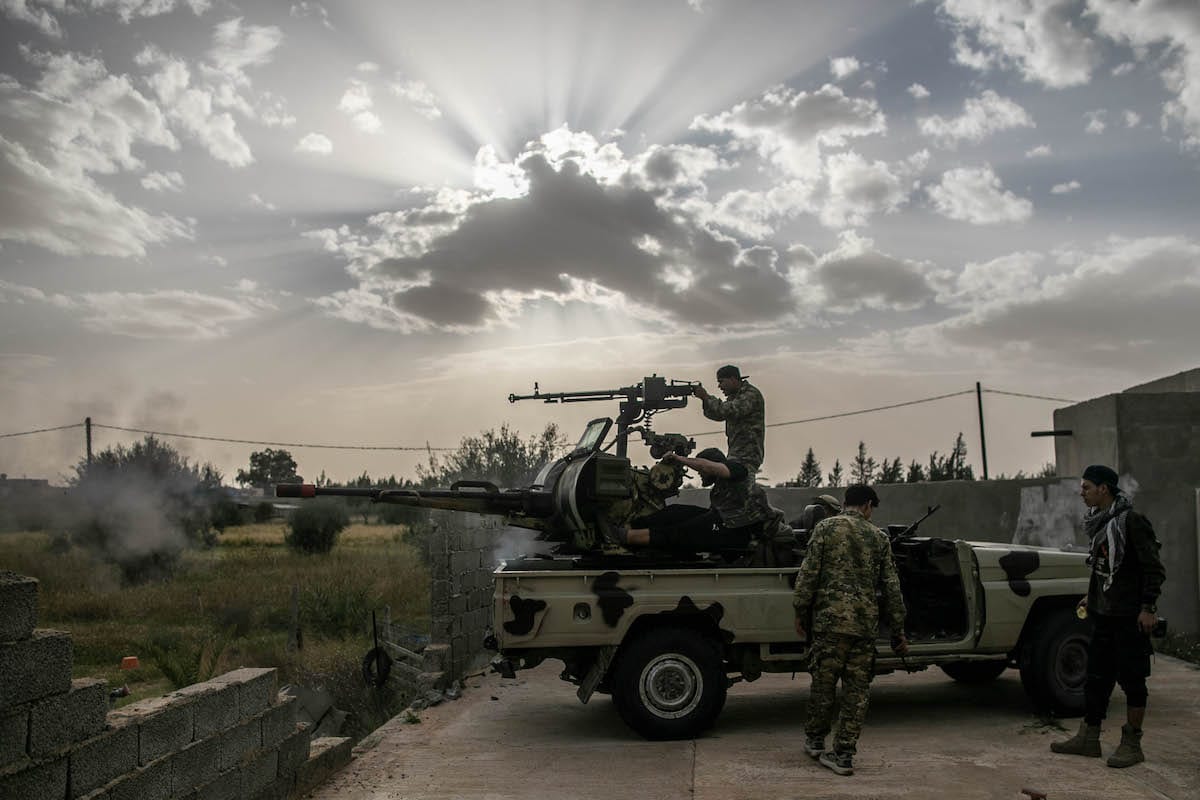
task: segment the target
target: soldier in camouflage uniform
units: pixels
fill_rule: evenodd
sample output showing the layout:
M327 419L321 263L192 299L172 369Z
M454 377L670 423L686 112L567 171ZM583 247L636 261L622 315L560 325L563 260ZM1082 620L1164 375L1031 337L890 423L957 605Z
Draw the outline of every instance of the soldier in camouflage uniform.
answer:
M893 650L903 655L909 647L904 634L905 607L888 537L868 521L879 501L874 489L861 484L846 488L842 514L823 520L815 527L796 581L793 604L796 612L795 631L802 641L807 638L810 613L813 636L810 652L811 685L804 751L840 775L853 774L852 760L869 703L869 685L874 676L875 642L879 627L879 608L875 590L881 590L890 626ZM830 732L837 680L842 682L842 703L832 752L825 749L825 736Z
M697 386L693 393L701 400L705 418L717 421L724 421L727 439L727 456L729 460L741 464L753 476L761 467L764 457L765 425L765 403L761 392L741 376L739 368L732 365L725 365L716 372L718 386L727 398L723 401L711 395L701 386Z

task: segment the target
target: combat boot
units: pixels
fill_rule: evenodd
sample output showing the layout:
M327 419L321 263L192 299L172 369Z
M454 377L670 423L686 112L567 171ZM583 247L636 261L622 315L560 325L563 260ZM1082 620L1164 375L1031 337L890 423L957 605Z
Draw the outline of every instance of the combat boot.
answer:
M1079 729L1075 736L1065 741L1051 743L1051 750L1056 753L1079 755L1089 757L1102 757L1101 748L1099 739L1101 730L1099 725L1088 725L1085 721L1081 721Z
M826 750L824 737L806 736L806 740L803 747L805 753L815 759L820 757Z
M1116 751L1108 758L1107 763L1108 767L1121 768L1128 767L1145 760L1141 745L1142 730L1133 728L1128 723L1122 726L1122 735L1120 743Z
M848 776L853 774L852 754L847 752L838 752L831 750L827 750L822 753L818 759L818 763L839 775Z

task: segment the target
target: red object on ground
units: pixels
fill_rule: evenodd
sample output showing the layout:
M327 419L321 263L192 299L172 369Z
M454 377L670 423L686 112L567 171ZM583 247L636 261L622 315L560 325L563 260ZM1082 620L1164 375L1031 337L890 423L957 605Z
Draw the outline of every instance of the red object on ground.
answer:
M120 670L129 670L138 668L140 665L139 660L137 656L127 656L122 658L120 666Z

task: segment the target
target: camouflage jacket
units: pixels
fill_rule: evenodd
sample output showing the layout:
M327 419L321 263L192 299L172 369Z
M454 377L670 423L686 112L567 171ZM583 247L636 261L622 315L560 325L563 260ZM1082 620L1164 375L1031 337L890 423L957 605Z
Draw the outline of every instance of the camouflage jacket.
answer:
M796 581L793 603L798 618L806 621L808 612L812 611L811 632L840 634L873 639L878 635L880 609L875 590L880 589L893 634L904 631L905 609L898 575L887 536L853 509L820 522L814 530Z
M737 391L724 401L712 394L702 402L704 417L717 421L724 421L727 440L727 458L745 466L749 472L756 473L761 467L764 457L765 427L765 404L761 391L744 380Z
M762 520L768 515L770 509L764 490L754 481L754 477L738 462L726 462L732 476L728 479L718 479L714 482L710 491L710 505L718 514L725 528L737 528L753 524Z

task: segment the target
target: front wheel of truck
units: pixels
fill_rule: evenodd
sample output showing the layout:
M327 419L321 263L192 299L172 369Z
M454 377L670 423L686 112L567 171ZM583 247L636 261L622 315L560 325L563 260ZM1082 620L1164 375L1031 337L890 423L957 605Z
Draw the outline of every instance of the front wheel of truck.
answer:
M1060 716L1078 716L1084 711L1084 690L1087 672L1087 652L1091 634L1089 625L1076 617L1073 609L1062 608L1050 612L1043 617L1022 649L1019 662L1022 684L1036 707L1051 711Z
M719 645L699 632L684 628L661 628L647 631L626 646L614 668L612 684L613 701L623 720L634 730L649 740L691 739L711 726L724 705L727 686Z

